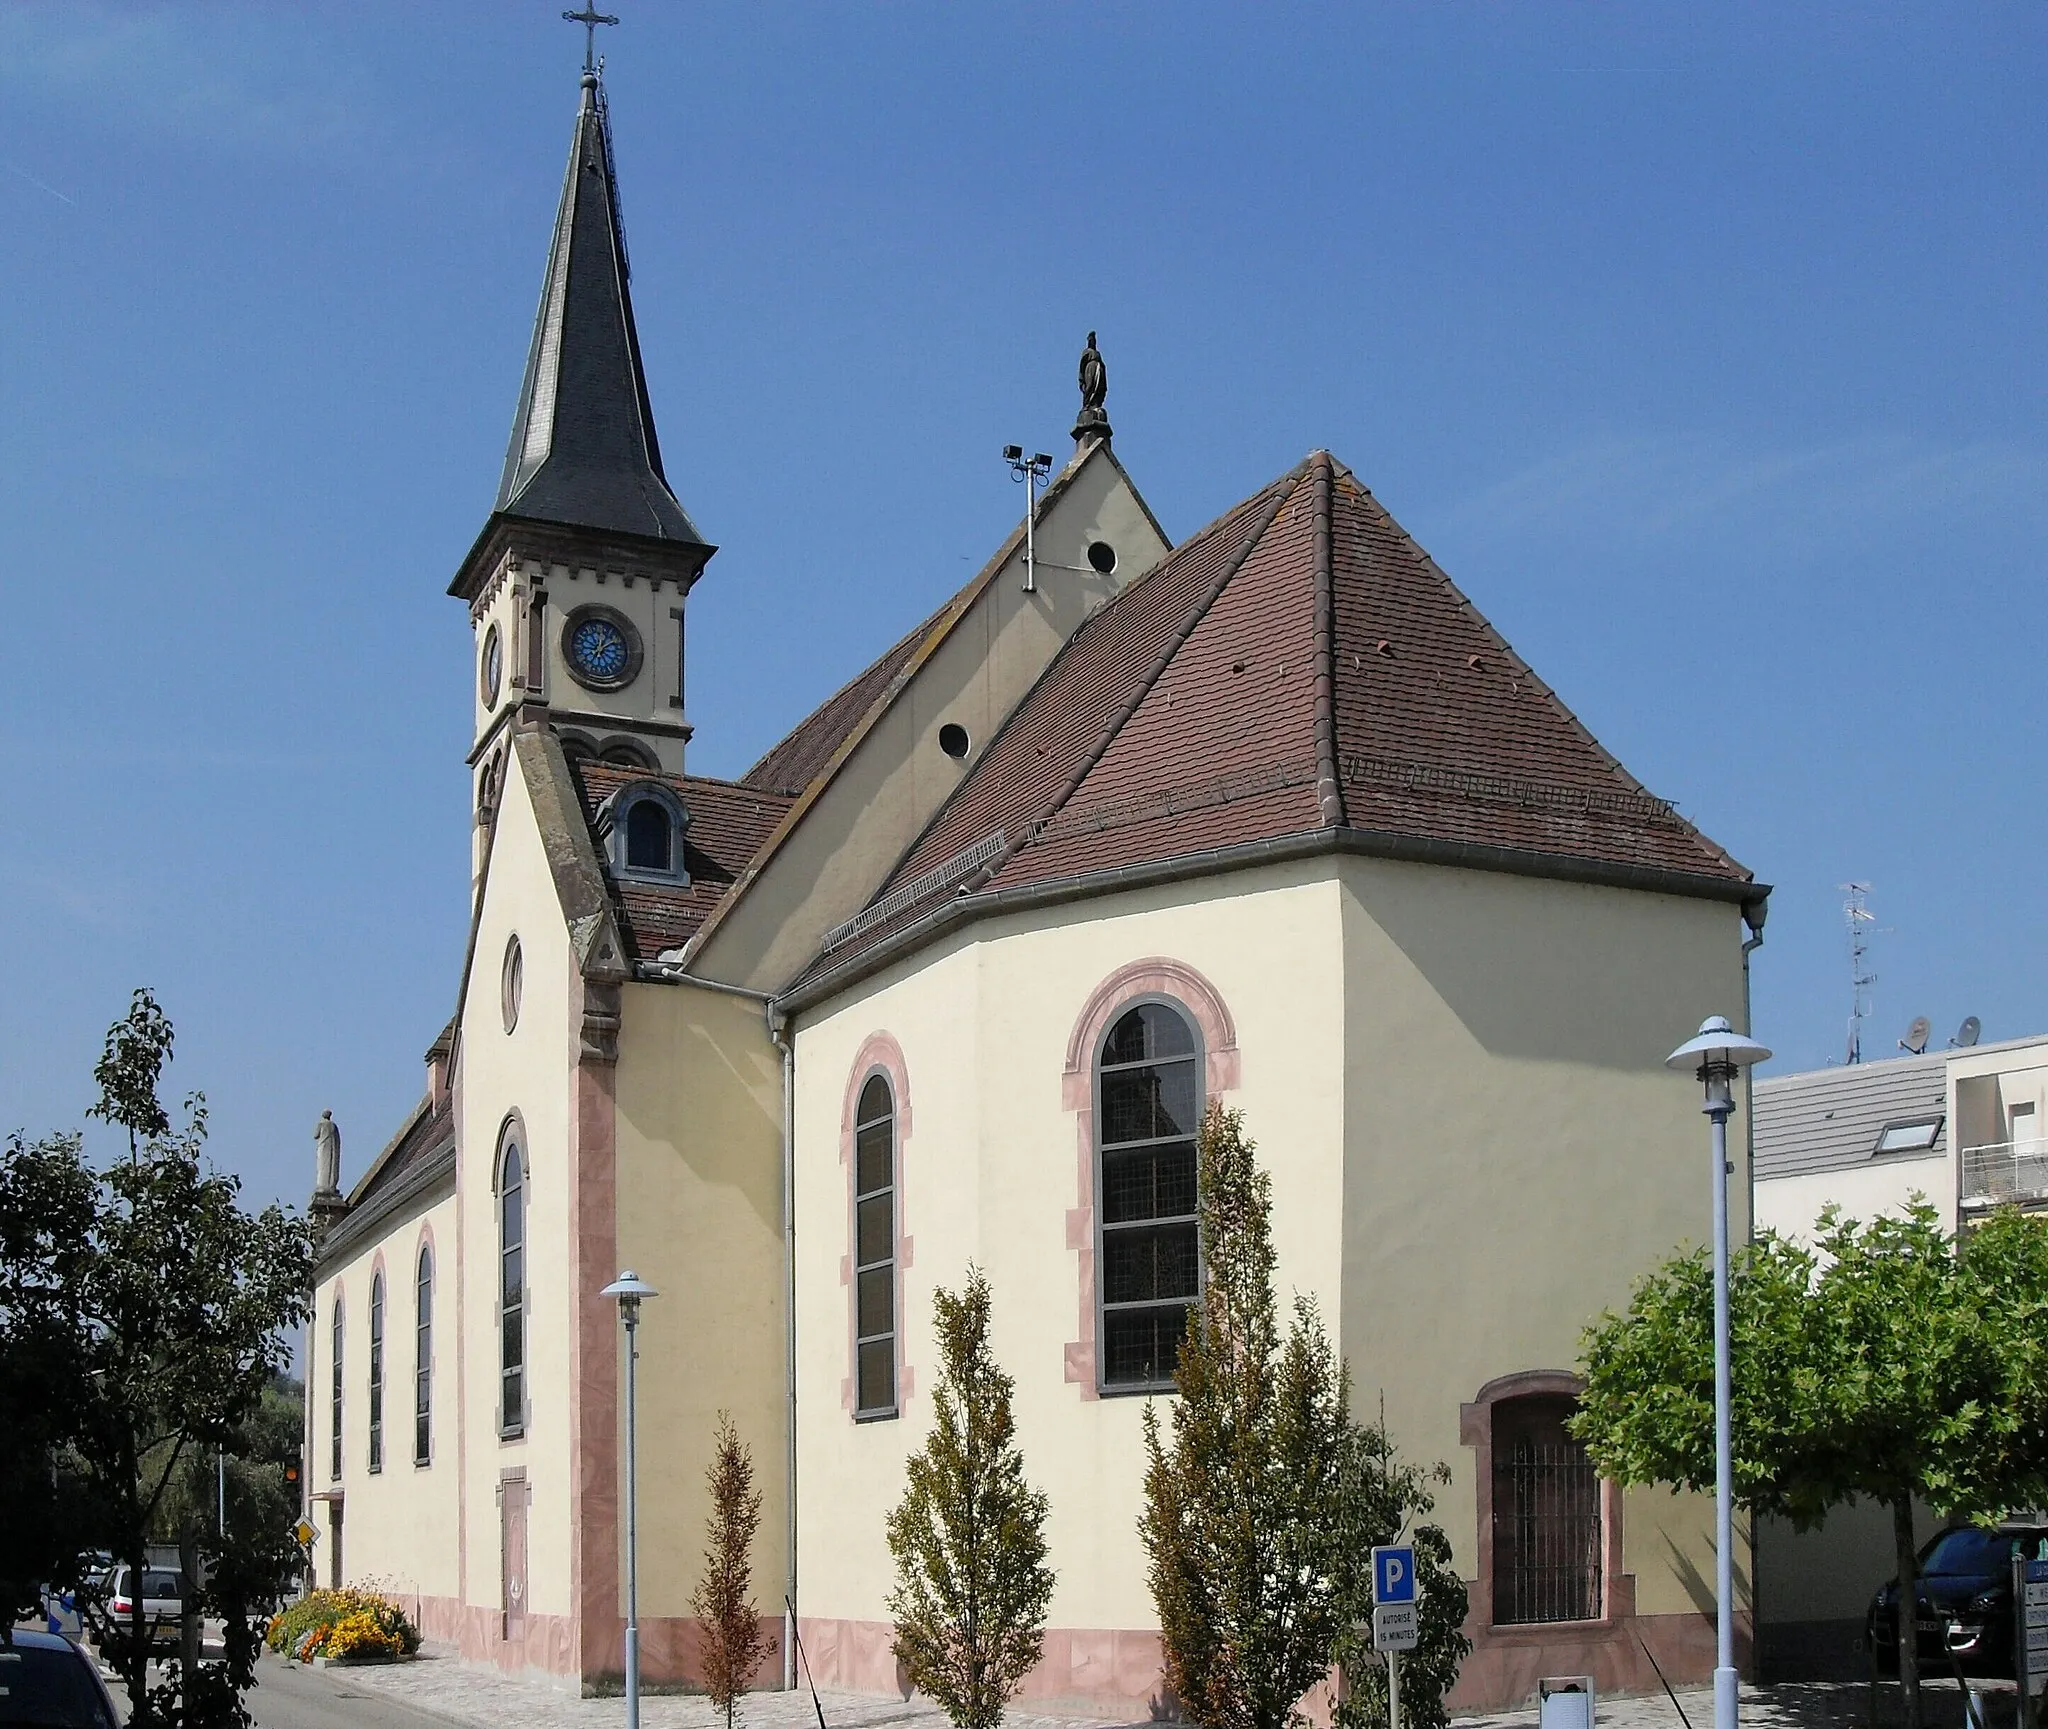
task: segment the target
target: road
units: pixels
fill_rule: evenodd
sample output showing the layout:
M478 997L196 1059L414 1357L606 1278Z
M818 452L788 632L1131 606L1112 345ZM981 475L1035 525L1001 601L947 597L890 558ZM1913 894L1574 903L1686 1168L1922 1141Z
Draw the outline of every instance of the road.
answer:
M258 1729L450 1729L449 1722L387 1697L351 1685L348 1670L323 1670L284 1661L267 1654L256 1667L257 1684L246 1697Z

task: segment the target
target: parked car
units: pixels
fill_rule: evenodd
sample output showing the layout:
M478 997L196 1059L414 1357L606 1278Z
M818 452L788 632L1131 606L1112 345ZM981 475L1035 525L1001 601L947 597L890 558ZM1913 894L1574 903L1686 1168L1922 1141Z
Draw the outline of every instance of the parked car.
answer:
M120 1729L123 1718L92 1661L66 1638L40 1631L15 1629L11 1644L0 1645L0 1729Z
M1957 1668L1974 1677L2015 1678L2012 1558L2017 1551L2030 1559L2048 1558L2048 1526L2011 1524L1992 1530L1975 1527L1954 1528L1936 1535L1919 1553L1915 1624L1920 1673L1932 1677L1951 1676ZM1866 1631L1881 1673L1897 1674L1896 1606L1898 1589L1896 1579L1879 1588L1868 1612Z
M145 1568L142 1572L142 1614L150 1644L175 1646L179 1642L185 1591L184 1575L175 1570ZM120 1638L127 1638L136 1604L130 1590L131 1569L123 1564L114 1568L105 1585L105 1609Z

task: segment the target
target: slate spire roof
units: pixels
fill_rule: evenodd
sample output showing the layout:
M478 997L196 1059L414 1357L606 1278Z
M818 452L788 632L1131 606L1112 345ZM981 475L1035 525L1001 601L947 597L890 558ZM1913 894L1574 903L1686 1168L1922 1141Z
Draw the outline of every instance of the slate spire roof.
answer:
M1076 630L860 916L834 933L797 988L859 970L862 956L915 940L913 931L1053 884L1095 881L1111 887L1173 860L1249 861L1278 847L1344 847L1389 856L1663 889L1747 904L1768 894L1746 868L1627 773L1350 471L1321 450L1193 536Z
M705 545L665 478L637 338L604 93L598 76L586 71L532 342L494 511L500 515Z

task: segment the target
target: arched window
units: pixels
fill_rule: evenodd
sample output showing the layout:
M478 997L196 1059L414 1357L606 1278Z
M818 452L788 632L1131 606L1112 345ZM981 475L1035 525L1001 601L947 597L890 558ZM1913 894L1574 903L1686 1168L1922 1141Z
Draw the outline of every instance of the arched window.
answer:
M373 1274L369 1303L369 1375L367 1468L372 1473L381 1472L383 1455L384 1334L384 1276L381 1268Z
M896 1143L895 1102L887 1078L875 1073L864 1083L856 1112L854 1196L855 1358L855 1418L891 1416L897 1413L896 1290Z
M431 1458L432 1310L433 1263L431 1245L422 1245L418 1258L416 1276L415 1383L415 1425L413 1457L416 1465L427 1465Z
M1146 1002L1129 1009L1112 1024L1098 1055L1096 1079L1100 1375L1104 1390L1160 1389L1170 1385L1190 1305L1199 1292L1196 1143L1203 1098L1201 1055L1190 1022L1166 1002Z
M519 1146L508 1140L503 1152L500 1181L500 1229L501 1435L523 1434L525 1414L524 1393L525 1334L524 1325L524 1175Z
M672 831L669 813L657 800L643 797L631 806L627 817L626 862L629 867L666 873L672 869Z
M330 1478L338 1482L341 1478L343 1454L343 1363L344 1319L341 1295L337 1289L331 1312L330 1395Z
M608 862L614 875L684 885L688 883L683 841L691 818L672 787L658 780L628 781L613 792L598 809L598 826L604 840Z
M1565 1427L1577 1408L1569 1394L1534 1393L1500 1400L1491 1406L1493 1621L1497 1626L1599 1619L1603 1612L1603 1539L1599 1482L1585 1447Z
M630 769L651 770L657 766L645 750L632 742L614 740L606 744L600 752L599 760L608 765Z

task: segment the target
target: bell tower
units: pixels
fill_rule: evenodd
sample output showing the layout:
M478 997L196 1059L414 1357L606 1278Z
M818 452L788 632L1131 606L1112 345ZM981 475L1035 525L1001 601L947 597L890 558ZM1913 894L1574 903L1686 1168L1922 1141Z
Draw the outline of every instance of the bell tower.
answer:
M600 74L587 55L568 163L525 371L495 506L447 592L469 603L474 639L474 740L470 756L480 832L495 810L514 729L551 726L569 754L682 773L686 741L685 620L688 593L713 553L676 497L664 473L633 316L608 113Z

